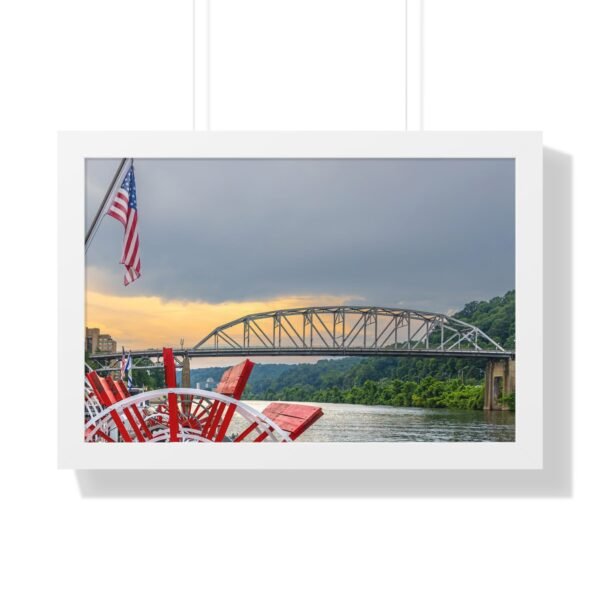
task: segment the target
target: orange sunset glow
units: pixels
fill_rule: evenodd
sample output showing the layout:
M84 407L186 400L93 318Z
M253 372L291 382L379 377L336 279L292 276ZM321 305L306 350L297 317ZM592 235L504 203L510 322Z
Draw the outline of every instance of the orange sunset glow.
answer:
M117 340L118 345L130 349L158 348L164 346L180 346L180 338L185 338L185 346L192 346L216 327L248 314L284 308L324 305L337 305L347 303L351 298L336 296L285 296L262 301L229 302L214 304L203 302L166 301L158 296L142 296L126 297L106 294L88 290L86 294L86 326L99 328ZM188 339L191 334L195 339Z

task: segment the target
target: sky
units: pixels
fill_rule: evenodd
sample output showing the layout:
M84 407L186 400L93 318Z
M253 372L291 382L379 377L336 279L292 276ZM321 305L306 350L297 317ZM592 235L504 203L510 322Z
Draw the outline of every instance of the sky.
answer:
M123 267L119 264L123 233L120 222L105 216L86 255L86 325L100 327L128 349L178 345L192 346L217 325L253 312L313 305L353 304L420 309L452 314L470 300L486 300L515 288L515 188L514 161L510 159L139 159L135 160L142 270L142 277L126 288L123 284ZM86 162L86 231L96 212L120 160L91 159Z

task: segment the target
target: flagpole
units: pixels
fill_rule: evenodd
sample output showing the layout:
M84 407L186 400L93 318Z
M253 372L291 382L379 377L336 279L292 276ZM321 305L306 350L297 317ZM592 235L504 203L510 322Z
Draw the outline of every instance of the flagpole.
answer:
M115 193L131 163L134 159L122 158L109 187L99 208L93 220L91 225L86 234L85 241L85 250L86 254L96 231L100 224L101 220L105 213L106 206Z

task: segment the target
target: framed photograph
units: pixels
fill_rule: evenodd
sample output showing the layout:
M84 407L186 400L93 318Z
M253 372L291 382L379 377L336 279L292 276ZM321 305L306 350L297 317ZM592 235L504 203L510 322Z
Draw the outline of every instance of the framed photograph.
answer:
M59 135L59 467L83 469L542 469L542 138L538 133L414 133L63 133Z

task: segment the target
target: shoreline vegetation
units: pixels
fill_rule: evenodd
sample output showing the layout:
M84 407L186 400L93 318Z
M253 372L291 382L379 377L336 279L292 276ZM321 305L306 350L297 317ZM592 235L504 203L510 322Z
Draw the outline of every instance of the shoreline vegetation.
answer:
M476 410L483 410L483 388L486 359L388 358L350 358L326 359L311 364L256 364L243 397L244 400L261 400L299 402L317 402ZM514 290L488 301L472 301L453 317L477 326L506 349L515 349L515 294ZM192 386L204 384L209 377L218 382L226 367L192 369L191 378ZM512 411L515 407L515 394L500 397L500 402Z
M262 400L296 402L332 403L366 405L380 405L401 407L441 408L471 410L483 410L483 384L465 384L459 379L440 380L429 376L419 382L394 379L384 379L379 381L367 380L361 385L346 389L335 387L315 390L308 386L300 386L286 387L279 392L259 394L260 398L254 393L244 394L244 400ZM506 405L508 409L515 410L515 394L500 397L499 402Z

